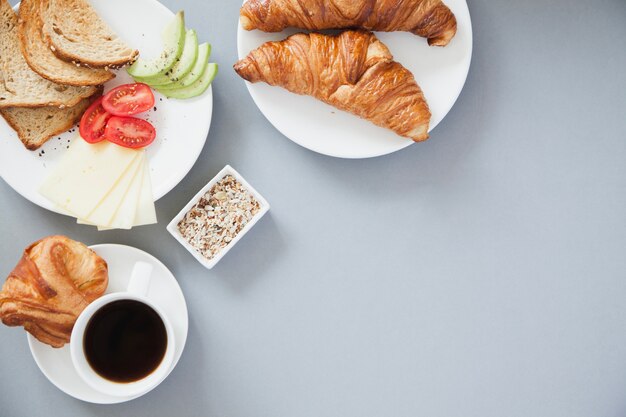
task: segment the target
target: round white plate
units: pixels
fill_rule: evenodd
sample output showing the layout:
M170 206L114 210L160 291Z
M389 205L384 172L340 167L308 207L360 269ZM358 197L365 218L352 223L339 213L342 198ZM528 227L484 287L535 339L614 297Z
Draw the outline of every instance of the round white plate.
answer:
M148 120L156 127L157 139L146 149L150 165L155 202L176 186L192 168L204 146L210 127L212 111L212 88L206 92L197 98L185 100L168 99L155 91L155 109L137 116ZM78 136L78 129L71 133L66 132L51 139L37 151L27 151L10 126L0 116L0 176L17 192L32 202L47 209L58 212L50 202L38 193L39 186L66 150L70 140ZM158 56L162 49L161 32L173 17L173 13L156 0L92 0L92 4L100 15L127 44L139 50L142 55L148 58ZM116 72L117 77L105 84L105 92L118 85L133 82L132 78L123 69Z
M182 292L175 278L165 265L151 255L134 247L114 244L102 244L90 246L100 256L106 260L109 270L109 283L105 294L126 290L132 268L137 261L144 261L154 265L149 291L147 296L163 309L165 313L170 320L174 329L176 344L175 358L170 371L175 367L181 356L185 345L188 329L188 317L186 303ZM27 334L28 341L32 355L43 374L59 389L72 397L88 402L102 404L109 404L125 402L138 397L119 397L106 395L98 392L83 382L73 366L70 355L69 343L58 350L38 341L29 334Z
M349 158L363 158L384 155L409 146L413 141L400 137L393 132L377 126L356 116L343 112L311 97L292 94L283 89L262 83L253 84L246 82L250 94L265 117L283 134L293 141L311 150L331 156ZM451 109L462 89L468 73L472 54L472 31L469 11L465 0L446 0L445 2L456 16L458 25L457 34L446 47L429 47L425 39L406 32L376 33L380 40L387 45L395 59L411 71L424 93L432 113L430 130L434 129ZM265 33L257 30L245 31L238 25L238 54L240 59L265 42L280 40L299 31L291 29L278 33Z

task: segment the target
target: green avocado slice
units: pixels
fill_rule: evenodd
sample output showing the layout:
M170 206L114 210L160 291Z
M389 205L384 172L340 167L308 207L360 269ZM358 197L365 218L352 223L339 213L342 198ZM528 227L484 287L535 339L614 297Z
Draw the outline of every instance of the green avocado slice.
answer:
M174 89L166 88L157 88L157 90L167 97L171 98L184 99L195 97L200 95L206 91L217 74L218 68L217 64L213 63L208 63L205 69L199 78L192 84L185 87L173 88Z
M196 61L198 54L198 38L195 30L191 29L186 32L183 51L180 57L174 65L163 75L160 74L153 77L138 77L136 78L151 86L164 85L173 83L180 80L192 70Z
M198 46L198 54L194 65L190 72L180 79L178 81L163 85L155 85L154 87L158 89L174 89L189 86L198 80L204 72L205 69L208 64L211 51L211 45L207 43L203 43Z
M144 60L141 57L126 70L134 78L148 78L163 75L174 66L183 52L185 41L184 11L179 11L174 18L165 29L162 35L164 43L164 49L160 56L153 60Z

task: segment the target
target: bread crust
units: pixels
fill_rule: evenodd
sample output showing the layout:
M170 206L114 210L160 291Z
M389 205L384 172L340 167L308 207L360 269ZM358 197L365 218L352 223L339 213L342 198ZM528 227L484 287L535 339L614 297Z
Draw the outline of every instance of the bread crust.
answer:
M120 69L135 62L139 55L139 53L136 49L133 54L127 57L116 60L107 61L101 60L90 60L83 57L61 49L57 47L52 48L52 51L59 59L74 63L88 66L92 68L111 69ZM53 44L53 42L48 35L44 35L48 44Z

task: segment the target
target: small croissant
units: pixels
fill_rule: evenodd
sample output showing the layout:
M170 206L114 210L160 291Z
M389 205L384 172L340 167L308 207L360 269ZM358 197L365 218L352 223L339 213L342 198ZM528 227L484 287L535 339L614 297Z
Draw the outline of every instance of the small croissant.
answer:
M27 248L20 260L5 282L0 293L0 318L6 326L22 326L38 340L55 348L61 347L68 342L75 322L78 316L88 304L102 295L108 286L108 267L104 260L83 244L62 236L50 236L34 243Z
M359 28L376 31L407 31L428 39L429 45L444 46L455 36L457 27L456 18L450 9L440 0L246 0L240 11L240 22L245 30L258 29L267 32L278 32L289 27L311 30Z
M342 110L352 113L370 121L379 126L390 129L402 136L418 141L427 139L431 113L421 90L410 71L394 60L386 46L372 32L348 30L338 35L325 35L317 33L293 35L282 41L265 43L234 65L235 71L244 79L253 83L262 81L275 86L280 86L293 93L312 96Z

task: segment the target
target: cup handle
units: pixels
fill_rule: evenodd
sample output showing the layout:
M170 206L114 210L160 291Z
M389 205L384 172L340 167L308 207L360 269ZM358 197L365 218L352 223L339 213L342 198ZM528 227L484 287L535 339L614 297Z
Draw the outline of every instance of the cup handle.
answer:
M131 275L129 283L127 288L127 292L137 295L142 296L146 296L148 292L150 284L151 276L153 269L153 265L145 262L140 261L135 263Z

